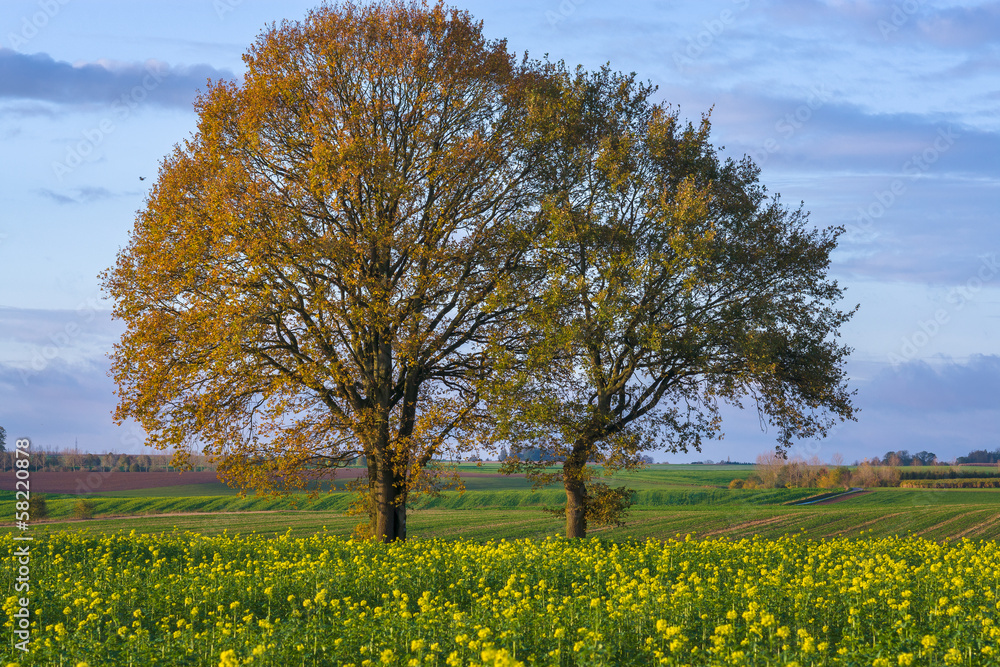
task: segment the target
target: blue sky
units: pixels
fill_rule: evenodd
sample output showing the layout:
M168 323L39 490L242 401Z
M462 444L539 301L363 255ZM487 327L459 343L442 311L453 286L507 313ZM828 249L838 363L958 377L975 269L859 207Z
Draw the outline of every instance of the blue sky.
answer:
M605 63L657 84L659 98L675 104L692 121L712 107L714 143L730 156L752 155L763 168L761 180L793 207L803 200L816 225L847 227L830 272L847 289L845 307L861 304L857 316L843 331L843 341L856 349L848 368L861 410L858 422L841 425L825 440L799 444L797 452L827 460L838 453L849 461L894 449L931 450L946 460L978 448L1000 448L1000 51L1000 2L749 0L608 3L595 0L462 2L491 37L507 38L509 49L595 68ZM100 290L97 273L114 263L163 156L196 127L191 102L208 79L240 77L243 52L259 32L274 21L301 19L315 2L195 0L160 3L7 0L0 16L0 297L0 422L12 437L30 436L45 447L79 446L94 451L139 451L142 436L133 426L115 427L110 417L115 403L106 355L121 332ZM690 456L656 454L658 460L751 459L774 446L774 433L762 432L754 411L725 411L726 438Z

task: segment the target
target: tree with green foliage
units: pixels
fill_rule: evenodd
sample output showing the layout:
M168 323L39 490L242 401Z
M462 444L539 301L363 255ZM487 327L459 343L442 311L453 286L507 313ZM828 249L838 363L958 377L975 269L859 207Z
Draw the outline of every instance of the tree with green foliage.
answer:
M822 436L838 420L854 418L843 366L850 349L837 344L838 329L853 314L836 309L842 290L825 276L841 228L812 229L803 210L788 210L758 182L759 170L750 159L722 161L709 141L710 122L706 116L698 126L681 123L677 111L651 100L655 88L605 68L597 72L562 72L551 150L542 175L546 224L529 257L542 275L520 321L520 346L496 345L494 364L501 369L489 391L496 425L495 440L510 446L512 454L540 449L548 456L509 459L505 472L524 471L539 484L560 481L566 490L566 535L583 538L589 520L617 521L628 505L626 492L592 482L594 461L609 471L638 467L642 452L663 447L673 452L701 449L703 441L721 433L720 402L753 401L761 419L777 427L779 453L796 439ZM562 463L554 472L552 457Z
M6 450L5 446L6 440L6 431L4 427L0 425L0 452L5 452Z

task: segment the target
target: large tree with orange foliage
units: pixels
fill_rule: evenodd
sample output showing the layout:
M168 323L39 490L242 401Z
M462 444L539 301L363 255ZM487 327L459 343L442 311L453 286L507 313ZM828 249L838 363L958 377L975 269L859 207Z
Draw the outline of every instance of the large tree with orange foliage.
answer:
M137 418L156 447L184 450L195 446L218 460L223 477L246 488L279 490L296 487L363 454L368 463L368 495L376 536L383 540L406 539L406 497L425 480L431 458L462 442L480 418L477 385L486 371L482 342L512 310L489 302L508 285L525 252L524 229L533 209L531 141L527 139L535 66L514 60L503 41L489 42L465 11L397 1L368 6L346 4L318 8L302 22L285 22L263 32L244 58L248 70L242 83L217 81L197 100L198 132L167 157L127 245L102 278L127 329L113 356L113 372L120 389L116 419Z

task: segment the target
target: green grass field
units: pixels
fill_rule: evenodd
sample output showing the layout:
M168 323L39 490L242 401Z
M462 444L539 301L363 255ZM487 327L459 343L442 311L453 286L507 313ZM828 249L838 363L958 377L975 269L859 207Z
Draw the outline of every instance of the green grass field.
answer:
M936 540L963 538L997 540L1000 536L1000 510L995 503L990 505L947 505L936 507L915 507L890 513L877 508L741 506L633 508L626 526L620 528L592 527L589 534L613 540L654 538L668 539L689 534L702 537L724 537L735 539L757 535L771 539L788 534L799 534L811 538L856 537L863 533L873 537L902 536L913 534ZM34 530L43 532L82 529L99 533L130 531L153 533L188 530L212 535L223 533L284 533L290 530L293 535L304 536L326 529L333 534L349 535L358 520L339 511L278 511L199 512L182 514L98 518L82 521L61 520L37 524ZM562 534L563 527L559 519L535 509L494 509L456 510L429 509L412 512L408 518L408 534L415 539L463 537L474 540L536 538Z
M726 487L734 478L744 478L753 472L753 466L735 465L654 464L640 470L628 472L621 472L611 477L609 483L614 484L627 484L630 488L641 489L652 489L668 487L684 487L699 486ZM477 478L466 478L466 488L525 488L530 485L521 478L479 478L477 487L470 485ZM497 473L500 464L492 462L485 462L480 465L469 463L462 463L457 466L461 473Z
M730 480L753 472L748 466L657 465L608 480L613 485L624 484L636 490L634 504L625 527L590 526L590 534L611 539L668 539L680 534L737 539L754 535L771 538L793 533L815 538L868 535L877 537L914 534L937 540L965 538L1000 540L1000 490L876 489L830 505L790 506L786 504L820 492L814 489L731 490L726 488ZM348 493L323 493L312 499L301 493L288 497L240 497L237 491L220 484L203 484L107 493L92 497L93 519L72 520L76 496L48 496L49 520L35 523L36 530L53 531L81 528L99 533L134 530L143 533L188 530L211 534L242 532L310 534L327 529L334 534L349 535L360 519L345 515L351 499ZM418 501L408 516L408 534L415 539L460 537L476 540L507 538L543 537L563 533L562 520L541 509L561 505L565 495L557 486L534 491L523 477L466 477L466 493L451 492ZM494 473L497 465L462 464L460 470L467 473ZM13 492L1 492L0 501L12 502Z

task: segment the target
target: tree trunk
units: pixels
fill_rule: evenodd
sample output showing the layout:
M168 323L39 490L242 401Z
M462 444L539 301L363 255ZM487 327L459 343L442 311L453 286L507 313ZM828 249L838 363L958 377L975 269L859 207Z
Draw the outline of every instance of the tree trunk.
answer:
M369 472L369 479L372 507L374 514L373 537L385 543L406 539L405 479L399 477L399 462L394 459L393 449L390 445L391 440L388 410L385 410L375 436L369 448L371 453L366 453Z
M386 466L380 466L375 489L375 526L374 537L385 543L406 539L406 509L401 487L402 486L396 479L390 464Z
M584 538L586 534L587 523L586 516L586 506L587 494L584 475L586 464L592 448L591 442L585 438L580 438L575 443L572 451L563 464L563 478L567 496L566 515L566 537L571 538Z
M567 496L566 515L566 538L584 538L586 534L587 523L585 510L586 490L584 482L578 478L573 479L566 477L564 481Z

